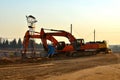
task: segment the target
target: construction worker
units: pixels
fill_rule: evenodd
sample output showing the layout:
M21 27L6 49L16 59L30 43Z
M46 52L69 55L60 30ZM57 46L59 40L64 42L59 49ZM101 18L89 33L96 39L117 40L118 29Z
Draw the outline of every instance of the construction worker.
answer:
M54 46L50 45L48 45L48 57L50 58L55 54L55 50Z

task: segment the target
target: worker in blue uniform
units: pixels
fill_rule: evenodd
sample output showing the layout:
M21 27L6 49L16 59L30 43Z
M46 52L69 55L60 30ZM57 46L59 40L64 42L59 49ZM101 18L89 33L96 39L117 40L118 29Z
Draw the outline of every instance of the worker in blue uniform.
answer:
M55 50L54 46L50 45L48 45L48 57L50 58L55 54Z

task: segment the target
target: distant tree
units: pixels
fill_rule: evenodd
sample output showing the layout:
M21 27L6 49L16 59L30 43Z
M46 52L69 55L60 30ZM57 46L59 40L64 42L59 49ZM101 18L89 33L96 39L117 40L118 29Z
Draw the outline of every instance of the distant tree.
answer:
M15 38L14 40L10 42L10 47L13 48L17 48L17 42Z
M117 45L112 48L117 51L119 50L119 46Z
M36 48L39 48L37 49L42 48L43 48L43 47L42 43L36 43Z
M2 42L0 42L0 48L2 48Z
M2 48L0 49L5 48L6 44L5 45L6 41L4 39L1 43L0 41L0 48Z
M6 46L5 42L6 43L5 39L4 41L3 39L2 48L7 48L4 46Z
M35 48L35 40L29 40L29 44L28 47L31 48Z
M22 46L22 42L20 38L19 39L17 45L18 48L21 48Z
M9 42L10 41L6 40L4 42L4 48L8 48L9 46Z
M22 45L22 41L20 37L18 40L18 41L15 39L14 39L11 41L3 39L4 40L0 41L0 49L9 48L21 48L23 44ZM42 43L37 43L33 40L30 40L29 43L28 48L33 48L33 47L38 49L43 48L43 47Z

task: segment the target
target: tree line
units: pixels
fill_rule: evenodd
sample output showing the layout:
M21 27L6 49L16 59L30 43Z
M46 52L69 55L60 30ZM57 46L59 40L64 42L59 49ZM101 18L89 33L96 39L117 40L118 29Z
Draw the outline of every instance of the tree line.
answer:
M110 49L111 48L113 52L120 52L120 45L110 45Z
M4 49L15 48L22 48L23 46L23 44L21 43L23 43L20 37L17 42L17 40L16 39L11 40L13 41L9 41L8 39L1 41L0 42L0 49ZM36 43L35 44L36 49L37 48L41 48L42 46L41 42L40 44ZM30 45L29 46L30 48Z

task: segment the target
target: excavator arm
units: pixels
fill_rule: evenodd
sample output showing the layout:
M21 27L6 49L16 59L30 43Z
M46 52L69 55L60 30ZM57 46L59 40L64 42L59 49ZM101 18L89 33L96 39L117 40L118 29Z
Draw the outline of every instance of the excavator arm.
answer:
M46 35L46 33L44 33L44 32L41 28L41 32L40 33L38 32L34 32L35 34L34 35L30 35L29 30L28 30L25 34L23 42L23 53L22 54L23 58L26 57L26 53L29 43L30 38L32 38L41 39L41 40L43 44L44 50L47 51L48 51L48 47L47 40L51 41L53 43L53 47L54 46L58 45L58 41L52 36L50 35Z
M54 32L49 32L44 34L47 36L60 36L68 38L68 40L69 40L71 44L76 41L76 38L70 33L63 30L59 30L49 29L45 29L41 28L41 32L43 32L45 30L56 31Z

